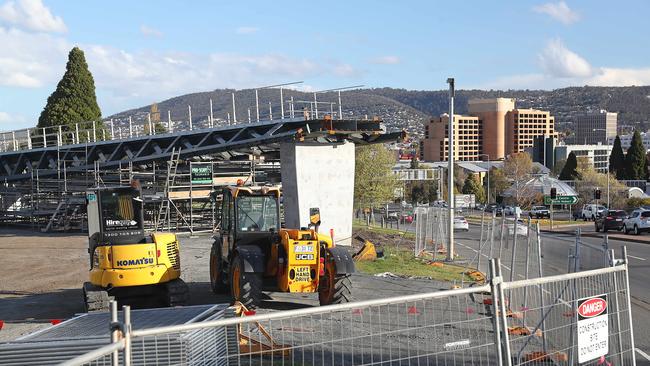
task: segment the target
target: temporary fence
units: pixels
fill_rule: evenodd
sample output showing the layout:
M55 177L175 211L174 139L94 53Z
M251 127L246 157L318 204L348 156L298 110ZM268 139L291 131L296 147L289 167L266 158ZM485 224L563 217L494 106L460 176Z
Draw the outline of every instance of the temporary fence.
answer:
M473 270L484 274L488 272L488 258L500 258L503 265L504 275L509 281L543 277L542 264L545 250L556 255L559 250L566 259L566 273L607 267L610 260L609 253L609 242L606 233L599 244L596 239L583 237L579 228L568 236L561 232L557 233L542 232L539 223L531 219L518 219L514 217L498 216L494 213L480 212L478 217L470 218L473 230L480 229L478 241L473 235L469 240L456 235L455 246L456 253L462 256L458 262L464 264L469 273ZM415 234L415 255L432 254L434 259L443 257L435 255L446 254L448 238L448 209L437 207L426 207L416 209ZM553 243L562 243L562 245L553 247Z
M631 365L635 362L626 253L621 260L613 262L611 267L563 275L508 282L502 274L499 259L490 260L491 276L485 285L421 294L327 306L258 314L242 309L240 317L142 330L131 330L127 309L123 322L112 322L115 340L111 345L68 361L65 365L104 364L110 359L113 365L177 364L182 365L540 365L608 364ZM184 346L176 341L193 337L192 347Z

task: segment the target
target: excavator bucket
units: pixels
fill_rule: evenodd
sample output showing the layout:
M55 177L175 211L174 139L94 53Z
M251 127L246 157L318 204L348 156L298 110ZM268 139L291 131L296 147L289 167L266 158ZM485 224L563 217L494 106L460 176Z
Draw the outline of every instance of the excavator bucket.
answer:
M353 259L356 261L373 261L377 259L378 255L374 244L368 240L362 238L358 236L356 239L362 241L364 244L362 248L358 252L353 255Z

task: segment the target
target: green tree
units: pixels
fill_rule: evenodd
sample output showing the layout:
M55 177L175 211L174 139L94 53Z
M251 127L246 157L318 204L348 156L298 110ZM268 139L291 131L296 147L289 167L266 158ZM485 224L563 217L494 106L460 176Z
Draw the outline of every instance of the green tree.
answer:
M75 46L69 54L65 73L57 85L56 90L49 96L45 107L40 115L37 127L41 128L60 125L72 127L68 130L73 132L74 124L79 123L79 129L92 129L92 121L96 121L95 129L99 130L105 128L100 120L101 116L101 111L97 103L93 76L88 68L83 51ZM80 136L83 141L86 136Z
M395 191L398 186L398 182L392 171L395 161L394 154L381 144L374 144L356 148L355 157L355 175L354 202L357 207L368 207L380 205L393 200Z
M579 174L577 170L578 165L576 156L572 151L569 155L559 176L559 180L574 180L579 179Z
M609 178L609 187L610 207L620 209L625 208L628 188L616 179L613 174L606 174L597 172L587 157L580 157L577 170L581 180L576 181L575 188L578 193L581 203L589 203L593 201L593 193L595 189L600 189L602 194L600 203L606 203L607 187Z
M500 202L499 198L506 189L510 187L510 185L502 169L492 168L489 175L490 193L490 197L488 197L489 203L496 202Z
M418 158L414 155L411 160L410 163L410 169L419 169L419 162Z
M533 171L533 163L530 154L523 152L510 155L504 162L503 168L503 172L506 178L514 188L512 196L514 203L522 207L526 206L535 198L529 187L525 184L532 178L531 175Z
M485 203L486 197L484 188L472 174L468 174L466 178L462 190L462 194L474 194L477 202L481 203Z
M625 165L626 169L626 179L631 180L643 180L647 178L647 170L646 151L639 132L635 131L633 135L631 143L626 155Z
M624 180L626 175L625 162L625 157L619 136L617 135L615 139L611 153L609 159L609 169L610 173L615 174L616 178L620 180Z

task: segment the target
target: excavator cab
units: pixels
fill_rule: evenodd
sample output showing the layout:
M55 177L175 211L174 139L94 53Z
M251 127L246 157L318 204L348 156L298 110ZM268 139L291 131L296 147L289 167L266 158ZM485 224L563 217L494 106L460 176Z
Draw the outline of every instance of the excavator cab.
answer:
M216 293L230 291L233 301L237 301L249 308L258 306L262 290L287 292L312 293L318 292L320 303L324 305L328 304L346 302L351 299L351 286L350 275L354 270L354 265L351 257L344 248L335 247L330 237L317 233L320 223L320 211L316 208L310 209L309 229L289 229L281 227L280 216L280 201L281 193L279 188L266 186L258 187L238 185L224 188L222 192L221 226L212 246L210 258L210 276L212 289Z
M180 278L180 263L179 244L175 235L168 233L145 233L143 215L143 200L140 190L134 187L98 188L86 193L89 235L90 279L83 287L85 305L88 311L107 309L109 300L116 299L120 302L149 306L168 306L184 304L188 296L187 286Z

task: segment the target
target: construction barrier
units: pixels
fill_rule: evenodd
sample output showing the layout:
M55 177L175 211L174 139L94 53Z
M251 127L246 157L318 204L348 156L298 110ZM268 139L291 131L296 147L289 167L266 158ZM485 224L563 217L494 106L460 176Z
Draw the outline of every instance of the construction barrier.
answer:
M634 365L635 361L626 254L611 267L556 276L514 281L505 280L499 259L490 260L491 275L486 284L452 290L343 304L260 314L240 308L241 317L132 331L128 321L116 322L122 324L112 345L68 361L65 365L104 364L113 353L113 364L134 365L145 364L142 352L146 353L146 359L182 365L538 365L546 364L563 365ZM192 348L182 347L175 340L192 338Z

